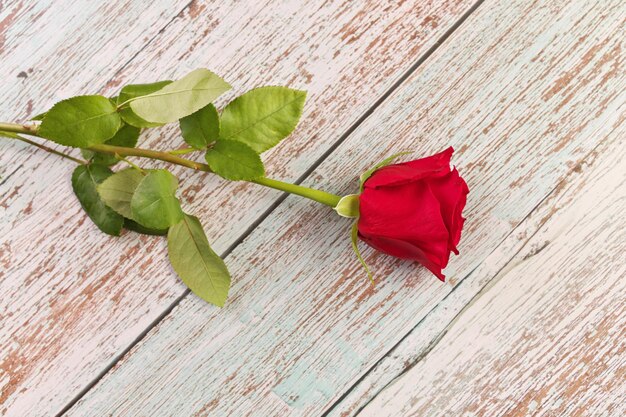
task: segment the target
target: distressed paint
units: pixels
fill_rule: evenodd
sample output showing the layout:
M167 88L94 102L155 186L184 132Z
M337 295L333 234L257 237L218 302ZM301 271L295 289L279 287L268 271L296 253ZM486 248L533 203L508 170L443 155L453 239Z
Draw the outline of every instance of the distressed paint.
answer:
M618 129L611 133L610 137L597 147L582 161L573 167L568 176L554 188L553 192L517 226L479 266L473 271L415 327L389 352L351 389L344 399L331 409L328 415L345 417L358 414L384 388L392 385L397 377L404 374L417 364L438 345L467 309L498 281L493 278L502 276L525 260L542 251L552 241L536 239L535 236L548 220L559 219L564 209L569 209L575 198L587 190L592 176L594 185L601 184L605 179L595 178L602 175L602 170L609 169L614 163L623 165L623 161L604 157L600 161L596 161L601 155L610 154L619 155L620 146L624 145L623 139L626 132L623 123ZM365 409L365 414L371 414L380 408L381 400L376 399L370 408ZM386 407L397 402L389 400L390 389L381 396L387 401ZM617 179L623 178L624 173L618 171ZM404 401L397 401L399 407L404 406ZM581 254L594 248L584 248ZM589 173L589 166L593 167L593 171ZM412 393L418 393L416 387ZM446 342L451 343L449 337ZM412 380L406 379L406 383Z
M73 259L66 254L75 253L75 247L86 240L79 241L70 229L60 235L62 223L50 221L60 207L54 198L65 199L70 196L69 177L72 168L62 161L0 138L0 324L0 415L35 415L34 408L49 409L59 405L42 401L44 394L56 392L71 397L77 388L75 376L86 353L97 354L98 347L87 340L74 339L66 333L73 324L82 321L79 316L72 317L63 305L72 286L83 280L80 274L86 272L86 267L73 276L63 271ZM129 1L106 2L74 1L22 1L0 2L0 96L1 100L0 121L24 121L51 105L54 101L72 95L84 93L87 88L99 89L152 37L186 4L185 0L149 2ZM65 258L60 263L54 262L46 250L57 246ZM59 184L55 180L61 171L67 180ZM95 284L106 273L106 268L100 275L92 277ZM31 220L24 228L17 225L24 219ZM65 242L55 242L65 233ZM17 236L28 244L17 244ZM80 298L89 298L89 292L85 291ZM69 213L79 214L72 206ZM65 358L61 361L54 362L54 357ZM122 32L125 41L119 41ZM28 395L38 391L34 398Z
M607 142L543 204L515 232L524 235L523 246L514 256L497 254L495 261L505 261L496 276L488 265L482 265L467 280L480 282L484 273L493 278L448 328L446 334L426 356L411 367L404 367L402 376L392 383L357 415L365 417L442 415L573 416L620 416L626 414L626 283L626 263L624 257L626 244L626 160L623 153L626 142L626 128L622 127ZM421 346L417 334L402 342L418 350ZM463 285L458 291L474 296L475 290Z
M227 257L236 279L227 306L219 312L192 296L186 298L70 411L69 415L99 414L262 415L317 415L330 408L356 381L379 361L461 282L480 266L533 210L588 159L603 141L624 134L625 86L621 30L626 10L622 2L551 2L548 7L534 2L487 1L358 129L304 182L344 194L356 189L358 173L396 150L413 149L427 155L452 143L458 150L454 161L472 188L466 214L469 218L460 250L463 256L451 260L449 285L441 284L424 269L365 249L365 255L380 281L373 289L350 250L348 222L309 202L289 197ZM450 321L444 316L435 335L446 329ZM343 360L346 343L355 360ZM312 390L314 380L322 389Z
M223 75L236 87L229 97L261 84L281 84L309 90L309 99L299 131L264 158L270 175L294 181L346 131L472 5L472 1L412 1L400 3L316 2L303 9L300 1L274 2L250 2L243 8L240 2L193 2L184 8L150 6L144 19L135 12L146 5L138 2L105 5L36 3L37 13L16 12L8 29L0 69L9 75L33 66L32 74L15 85L1 85L0 94L4 102L16 105L1 115L3 119L19 118L48 108L57 99L75 94L92 93L115 94L124 82L141 82L178 76L193 68L206 66ZM68 180L73 167L64 161L17 144L1 142L0 225L0 280L2 328L0 342L3 364L0 386L3 398L1 411L9 414L48 415L59 411L166 310L185 290L168 265L164 239L126 234L117 239L102 235L88 220L73 197ZM190 212L199 215L216 250L223 253L281 194L241 183L227 183L212 177L174 170L181 178L182 196ZM175 126L148 133L142 144L162 150L182 145ZM252 308L247 313L251 321L260 320ZM74 17L59 28L64 16ZM83 18L73 15L82 9Z
M58 100L87 92L97 92L154 36L186 5L189 1L133 1L99 2L64 0L46 1L18 0L0 3L0 72L2 76L0 95L4 104L0 112L3 121L24 121L48 108ZM3 156L1 169L8 167ZM2 153L6 153L5 144Z

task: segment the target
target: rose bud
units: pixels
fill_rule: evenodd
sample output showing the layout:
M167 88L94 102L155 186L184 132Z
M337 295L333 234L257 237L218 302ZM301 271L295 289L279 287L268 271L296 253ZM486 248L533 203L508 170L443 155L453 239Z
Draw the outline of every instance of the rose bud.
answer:
M457 245L460 239L464 221L462 213L469 190L465 181L460 177L456 168L450 168L450 161L453 151L451 147L440 153L429 157L396 164L383 166L390 158L364 174L362 178L362 191L358 199L358 222L353 230L353 245L359 256L354 236L358 230L358 237L372 247L382 252L399 258L415 260L422 264L440 279L445 280L442 270L448 263L450 251L458 255ZM350 201L355 205L356 195L348 197L344 204Z

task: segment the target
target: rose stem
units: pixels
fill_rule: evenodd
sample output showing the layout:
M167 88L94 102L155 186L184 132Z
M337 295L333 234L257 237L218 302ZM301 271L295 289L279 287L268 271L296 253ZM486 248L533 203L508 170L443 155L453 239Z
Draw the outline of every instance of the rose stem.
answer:
M99 144L84 148L93 151L116 155L123 157L132 156L158 160L200 171L213 172L207 164L197 162L182 158L169 152L164 152L138 148L130 148L103 144ZM281 181L265 177L261 177L250 181L257 184L304 197L320 203L334 208L342 197L327 192ZM35 125L23 125L11 123L0 123L0 131L15 133L21 133L40 137L37 133L38 127ZM18 139L44 150L72 160L79 163L84 164L85 162L37 143L21 137L16 137L13 139Z

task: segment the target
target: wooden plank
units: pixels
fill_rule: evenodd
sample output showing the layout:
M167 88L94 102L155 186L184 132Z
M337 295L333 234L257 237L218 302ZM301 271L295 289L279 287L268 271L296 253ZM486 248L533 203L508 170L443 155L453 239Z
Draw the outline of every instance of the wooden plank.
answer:
M70 165L17 144L3 147L0 162L12 161L11 167L24 165L18 173L8 172L0 189L1 224L0 269L0 311L5 311L0 339L5 365L3 378L4 410L31 415L48 414L57 412L158 318L186 290L168 266L164 239L126 234L117 240L100 234L81 211L69 188ZM435 1L426 3L415 0L402 3L315 2L302 9L301 2L250 2L244 7L238 2L194 3L180 15L100 91L111 95L126 81L138 82L177 76L192 68L206 66L226 76L236 89L228 98L260 84L281 84L310 90L303 122L297 133L265 158L270 175L294 181L319 157L430 48L471 5L470 1ZM180 171L183 198L190 211L202 219L215 249L224 253L274 202L280 194L240 183L235 184ZM182 144L175 127L150 133L143 144L156 148L170 148ZM84 81L71 87L71 93L90 91Z
M44 110L57 101L71 96L100 90L117 72L131 58L181 11L188 2L187 0L142 2L127 0L112 2L98 2L67 0L45 1L25 1L0 2L0 71L3 75L3 81L0 85L0 97L3 103L2 114L3 121L22 121Z
M626 279L626 263L624 257L626 247L626 162L623 153L626 142L626 128L623 123L607 142L545 202L515 230L517 235L525 235L523 248L512 258L505 253L504 267L449 328L446 334L428 354L374 399L358 416L450 415L617 416L626 415ZM487 265L482 265L467 281L480 281ZM503 263L500 256L491 256L487 263Z
M459 257L454 259L447 271L451 285L441 284L422 268L365 249L364 253L380 280L375 289L369 285L349 246L349 222L318 206L294 197L287 198L227 259L236 277L230 301L224 309L217 312L194 297L187 297L68 413L72 415L95 414L260 415L320 415L331 406L366 372L408 333L496 248L534 208L613 131L624 124L625 86L621 30L626 10L622 3L552 2L549 8L521 1L492 0L482 5L412 76L307 179L306 184L341 193L355 192L358 173L397 150L414 149L424 156L452 144L459 150L454 161L472 189L467 210L468 221Z
M62 0L58 1L0 1L0 82L1 121L23 121L33 116L60 99L94 89L98 90L187 4L188 0L149 2L127 1L105 2ZM71 339L67 339L65 348L56 342L66 329L41 316L63 315L63 311L40 295L60 294L59 284L65 275L53 277L48 281L37 282L38 276L54 271L54 267L45 263L52 261L47 254L42 254L38 274L21 269L40 248L35 244L28 248L14 245L17 235L24 241L40 239L53 232L37 226L37 221L21 229L16 227L22 219L36 212L31 201L37 197L26 190L35 177L41 188L34 193L62 195L49 191L57 187L56 175L63 171L63 191L67 191L67 162L0 139L0 294L0 415L30 414L37 407L43 408L55 405L51 403L36 403L44 397L28 397L30 392L44 392L71 387L72 382L46 378L59 370L80 367L80 362L60 364L50 360L54 355L71 347ZM52 206L44 208L39 222L55 210ZM30 194L22 204L12 205L24 194ZM40 169L19 169L31 162ZM42 376L28 379L34 371ZM60 286L72 286L72 281Z
M67 0L51 1L17 1L0 3L0 72L4 77L0 87L0 99L3 104L1 121L22 122L44 111L60 100L71 96L99 92L138 52L188 4L188 0L166 1L143 2L125 0L113 2L102 2ZM21 201L18 197L25 185L23 180L14 185L9 177L38 175L36 168L44 161L45 167L40 167L43 178L50 181L40 181L45 188L53 186L58 175L66 175L67 162L20 144L11 143L2 138L0 142L0 227L8 227L20 217L30 213L30 200ZM19 171L27 163L32 165L27 170Z

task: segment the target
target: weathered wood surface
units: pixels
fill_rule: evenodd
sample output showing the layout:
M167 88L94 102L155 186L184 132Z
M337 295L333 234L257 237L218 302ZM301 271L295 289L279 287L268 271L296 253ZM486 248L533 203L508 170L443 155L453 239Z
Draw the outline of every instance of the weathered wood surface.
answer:
M397 374L387 375L377 384L374 380L361 395L350 396L351 387L361 388L362 377L378 364L384 364L389 352L410 333L426 332L434 343L461 310L501 268L489 269L493 253L511 257L532 236L515 235L518 226L570 176L588 162L600 144L624 135L626 77L624 73L623 29L626 7L622 2L535 2L494 0L484 2L448 40L304 182L309 185L345 193L355 191L357 174L387 155L408 148L427 155L452 143L458 150L454 161L471 187L461 256L453 259L447 271L451 285L441 284L422 268L366 250L366 258L378 275L377 287L370 287L349 247L349 223L312 203L289 197L227 257L236 279L227 306L219 312L192 296L186 298L69 411L69 415L174 415L318 415L323 413L353 415ZM614 253L617 264L606 271L624 271L619 252ZM492 274L484 280L471 278L479 271ZM594 244L581 246L593 260ZM623 234L603 234L612 237L623 247ZM616 351L610 361L623 361L623 352ZM439 318L427 320L431 311ZM583 347L571 353L588 352ZM512 235L521 243L510 243ZM618 314L621 303L610 314ZM574 213L579 206L564 211ZM458 298L459 304L446 302Z
M234 95L262 84L280 84L309 90L309 97L302 123L295 135L264 158L270 175L292 181L298 178L340 138L470 7L473 1L413 1L401 3L315 2L303 8L301 2L222 2L161 5L133 2L96 7L94 2L2 6L0 18L3 38L0 65L3 74L19 74L23 69L29 77L0 86L3 104L2 120L20 120L50 106L55 100L72 95L95 92L113 94L126 82L140 82L179 76L190 69L205 66L225 76L235 87ZM168 266L163 239L126 234L118 240L101 234L83 214L69 187L71 169L67 162L20 145L2 142L0 194L0 292L1 412L10 415L47 415L56 413L93 380L186 290ZM245 184L233 184L176 170L182 181L182 195L190 211L201 218L217 252L225 252L270 208L281 194ZM173 148L181 143L175 128L150 133L143 144L156 148Z
M489 258L467 280L480 281L482 274L492 278L493 264L506 259L497 274L448 329L446 334L426 356L379 395L358 415L377 417L407 415L564 416L624 416L626 412L626 266L624 251L626 247L626 169L626 126L622 125L572 175L515 230L515 241L525 244L514 256L500 254ZM458 291L467 292L468 286L462 285Z
M0 72L2 76L0 95L3 105L0 112L3 121L22 121L44 110L57 101L73 95L97 92L163 28L188 4L188 0L166 0L147 2L127 0L111 2L97 2L68 0L46 1L21 1L0 1ZM5 164L7 151L12 155L18 150L9 148L4 145L0 175L4 178L13 166ZM20 163L26 159L17 157Z
M0 138L0 415L48 415L59 409L102 365L89 362L108 360L112 350L122 347L111 338L103 352L89 344L90 335L75 338L72 329L82 325L86 334L89 325L98 328L68 302L74 291L83 299L90 297L83 285L106 274L107 269L101 269L103 275L87 277L80 275L87 271L86 249L93 246L93 253L104 250L106 239L95 240L85 236L97 234L78 210L68 183L72 167L57 157ZM145 2L131 1L102 2L94 1L0 1L0 121L25 121L62 98L98 90L184 7L189 1L152 1L148 9ZM88 245L82 252L75 248Z

